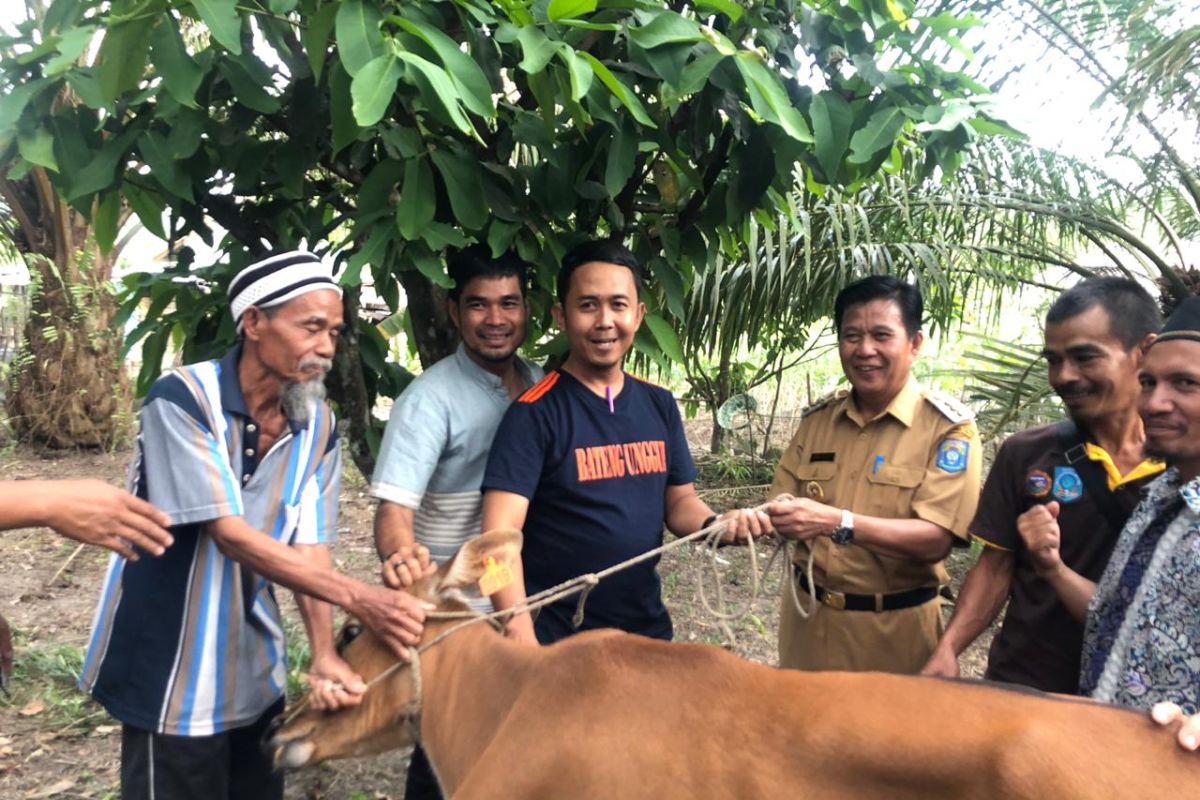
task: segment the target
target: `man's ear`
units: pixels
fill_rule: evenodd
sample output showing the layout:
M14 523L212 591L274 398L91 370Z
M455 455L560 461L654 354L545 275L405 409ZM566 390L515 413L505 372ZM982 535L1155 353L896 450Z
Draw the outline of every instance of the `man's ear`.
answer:
M449 316L454 326L457 330L461 330L459 314L458 302L451 298L447 298L447 308Z
M552 316L556 325L560 330L565 332L565 312L562 303L555 303L551 308Z
M488 568L489 558L501 569L512 569L519 561L523 537L520 531L509 529L501 529L484 533L468 541L439 572L436 594L440 595L452 589L461 589L477 584Z
M1134 351L1135 363L1139 368L1142 363L1148 350L1158 337L1158 333L1148 333L1136 346Z
M259 307L253 305L246 308L241 318L243 330L243 334L247 340L253 341L257 341L262 338L261 327L268 321L267 317Z
M912 352L914 356L918 355L925 339L923 331L919 330L912 336Z

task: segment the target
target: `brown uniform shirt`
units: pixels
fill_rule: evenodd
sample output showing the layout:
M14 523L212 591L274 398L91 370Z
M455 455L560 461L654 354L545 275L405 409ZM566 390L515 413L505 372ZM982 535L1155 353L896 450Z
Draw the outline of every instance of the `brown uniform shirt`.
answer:
M883 413L871 420L864 419L847 391L807 410L776 472L771 492L805 496L863 515L894 519L921 518L944 528L964 541L978 501L981 469L980 439L970 411L955 401L928 393L911 379ZM809 621L799 618L785 589L780 636L780 666L801 668L917 672L932 652L941 630L940 603L935 600L914 608L884 612L848 611L822 606ZM806 562L809 544L815 548L814 582L827 590L859 594L890 594L949 582L944 566L882 555L856 545L837 545L824 535L797 547L797 564Z
M1056 493L1055 478L1063 475L1067 464L1054 424L1015 433L1001 447L991 468L970 532L989 546L1013 552L1015 562L1009 602L1001 630L991 643L986 679L1022 684L1046 691L1072 694L1077 693L1083 626L1072 618L1049 583L1037 576L1016 525L1016 518L1035 504L1059 499L1060 550L1065 565L1090 580L1099 581L1126 520L1140 499L1140 489L1162 472L1162 464L1144 463L1111 491L1122 516L1117 519L1107 519L1088 490Z

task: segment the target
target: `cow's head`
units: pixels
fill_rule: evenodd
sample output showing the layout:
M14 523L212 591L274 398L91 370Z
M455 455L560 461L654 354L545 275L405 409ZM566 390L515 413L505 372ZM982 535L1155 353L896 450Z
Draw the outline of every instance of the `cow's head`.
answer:
M349 638L343 629L341 656L370 685L360 704L333 712L316 711L303 702L283 716L283 722L269 733L266 745L272 753L277 767L294 768L310 765L329 759L369 755L413 745L412 725L406 723L414 709L414 680L409 666L395 669L376 683L370 682L394 667L398 659L370 630ZM413 586L413 594L436 605L439 610L464 610L464 590L478 583L488 569L489 559L502 569L512 569L519 557L522 537L516 530L488 532L468 542L433 575ZM428 621L423 639L428 640L439 631L460 621ZM422 681L428 681L428 674L422 674Z

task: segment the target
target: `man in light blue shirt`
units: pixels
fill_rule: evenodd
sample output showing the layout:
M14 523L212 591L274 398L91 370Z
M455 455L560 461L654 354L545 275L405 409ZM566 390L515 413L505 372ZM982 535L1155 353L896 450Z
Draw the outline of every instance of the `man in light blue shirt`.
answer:
M509 403L542 377L542 370L515 354L524 338L527 310L525 300L526 264L510 252L493 259L487 246L475 244L453 257L447 267L456 284L450 293L449 313L462 338L457 351L424 371L399 396L390 416L370 490L380 501L374 524L376 545L383 562L383 582L396 589L410 584L414 578L406 558L415 544L427 547L438 564L450 557L469 539L480 533L482 498L480 488L493 436ZM414 753L406 789L407 800L440 796L436 782L419 747ZM491 601L486 596L473 603L477 611L492 611Z

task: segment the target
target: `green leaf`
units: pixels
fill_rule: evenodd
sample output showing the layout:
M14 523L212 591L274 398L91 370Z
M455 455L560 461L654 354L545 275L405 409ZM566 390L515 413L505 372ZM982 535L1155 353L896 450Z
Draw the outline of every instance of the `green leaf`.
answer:
M332 32L337 12L342 7L338 4L330 3L322 6L317 12L308 19L307 27L301 34L305 52L315 80L319 80L328 55L330 33Z
M677 319L685 319L685 291L683 278L678 269L666 260L660 257L651 260L650 266L656 281L666 294L668 308Z
M115 103L118 97L137 87L143 77L149 45L149 33L156 21L156 17L146 16L116 25L108 29L99 49L97 75L100 91L107 104Z
M150 45L151 59L166 88L167 92L180 103L189 107L196 107L195 95L204 77L204 73L187 51L174 18L170 15L164 14L150 32Z
M354 76L369 63L385 53L385 43L380 28L382 21L382 14L376 6L359 0L346 0L338 6L336 17L336 40L342 64L350 75Z
M287 14L294 10L298 4L298 0L269 0L268 7L272 13L278 16L282 16Z
M78 95L81 101L88 107L92 109L100 109L107 105L100 89L97 79L93 73L76 70L67 74L67 82Z
M218 62L218 69L229 83L239 103L251 109L268 115L280 109L281 103L279 99L267 92L262 81L253 76L241 62L226 58Z
M672 325L659 315L647 311L644 320L659 348L666 357L677 364L683 363L684 359L682 347L678 337Z
M976 115L976 107L966 100L961 98L953 98L941 105L928 108L925 115L925 121L916 126L916 130L920 132L949 131L970 120Z
M745 82L754 110L763 118L778 125L794 139L798 141L811 143L813 138L800 112L793 106L776 73L774 73L761 61L756 53L742 52L735 57L735 62Z
M165 206L156 193L146 192L129 183L125 183L122 188L125 198L143 226L154 235L163 240L167 238L162 219Z
M53 152L54 141L51 131L40 127L30 134L22 133L18 135L18 149L21 157L34 164L57 172L59 168Z
M590 63L595 74L602 82L630 112L637 121L650 128L658 128L646 111L641 101L633 91L614 76L610 70L590 53L584 52L577 53Z
M741 7L731 0L695 0L694 5L698 8L707 8L724 14L729 17L731 21L736 22L741 18L743 11Z
M6 93L0 93L0 132L12 131L25 108L32 99L41 91L55 81L47 78L41 78L21 85Z
M815 152L817 160L825 174L827 183L836 184L841 162L849 146L850 133L853 123L853 112L848 102L836 91L826 90L814 97L810 109L815 140Z
M575 18L595 11L597 7L597 0L551 0L547 9L548 18L552 23L562 19Z
M608 150L605 171L605 185L609 196L615 199L633 174L636 163L638 137L635 131L631 131L622 124L614 133Z
M427 82L434 95L428 98L423 91L422 96L427 103L440 105L447 115L452 124L462 132L478 140L478 134L460 106L461 100L459 93L445 71L431 62L406 50L395 53L398 58L415 67Z
M424 243L418 242L405 249L405 256L412 261L419 271L432 282L445 288L452 288L454 284L444 268L442 261L433 254Z
M469 241L458 228L442 223L432 222L422 232L421 238L433 251L438 252L444 251L448 247L464 248L468 245Z
M233 54L240 55L242 51L241 42L242 21L237 9L237 0L192 0L193 5L215 40Z
M119 220L121 204L120 199L120 193L116 191L110 191L102 196L97 204L93 219L93 229L96 242L102 253L106 255L110 253L116 240L119 230Z
M695 22L669 10L663 10L646 25L638 27L629 27L628 32L629 38L644 49L649 50L666 44L695 43L707 40L700 28Z
M488 221L488 213L484 198L482 183L478 162L470 157L443 149L439 149L432 152L433 161L443 179L454 215L462 227L469 230L480 230Z
M165 136L156 132L148 132L141 135L138 140L138 146L144 160L150 168L152 177L164 188L172 194L189 202L193 201L192 185L190 179L180 168L180 162L176 160Z
M572 100L579 102L589 91L593 81L594 75L591 65L570 47L561 43L558 49L559 56L568 70L570 81Z
M523 57L518 67L527 73L540 73L554 56L557 50L556 43L547 38L541 30L532 26L518 28L517 39L521 46Z
M422 40L434 50L458 90L464 104L471 111L489 119L495 116L495 107L492 96L492 88L479 64L470 56L462 51L454 40L432 26L402 18L394 18L401 27Z
M361 127L369 127L377 123L384 115L394 95L401 73L401 68L395 54L386 54L375 59L366 65L353 77L351 85L352 109L357 124Z
M72 202L106 189L114 184L118 165L135 138L142 135L140 128L129 128L120 135L105 140L100 149L88 161L86 166L77 175L69 176L70 184L66 196L67 202Z
M893 106L877 110L873 113L864 127L855 132L850 142L851 151L850 160L856 163L864 163L881 150L891 147L905 122L906 118L901 109Z
M356 123L351 106L351 78L342 64L335 61L330 73L330 112L333 143L333 155L337 154L358 138L361 130Z
M436 190L432 171L426 158L411 158L405 164L404 179L399 202L396 213L397 226L401 236L408 241L420 238L423 229L433 221L436 210Z
M61 35L57 46L59 54L47 62L43 68L43 75L50 76L62 73L71 69L91 41L97 28L89 25L70 29Z

